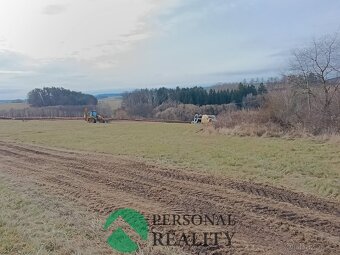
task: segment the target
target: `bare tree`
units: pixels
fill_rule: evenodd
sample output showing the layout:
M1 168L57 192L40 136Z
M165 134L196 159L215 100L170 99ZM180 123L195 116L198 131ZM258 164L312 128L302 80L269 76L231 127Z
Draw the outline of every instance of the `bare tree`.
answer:
M293 72L290 76L290 83L302 89L303 93L306 94L308 107L308 115L311 114L313 104L312 99L322 104L322 110L325 120L330 121L332 117L331 110L331 105L336 98L336 94L340 86L340 43L339 38L337 34L330 36L326 36L319 39L314 39L310 46L305 48L295 50L293 53L293 58L291 64L291 68ZM316 93L320 94L320 87L322 92L320 97Z

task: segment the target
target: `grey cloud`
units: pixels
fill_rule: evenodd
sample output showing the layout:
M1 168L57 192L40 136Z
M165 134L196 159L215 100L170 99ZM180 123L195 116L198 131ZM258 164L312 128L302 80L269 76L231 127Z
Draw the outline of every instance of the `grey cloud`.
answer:
M8 89L0 88L0 94L11 94L20 92L20 89Z
M262 68L264 69L250 70L237 70L225 71L212 73L209 75L214 76L229 76L246 75L259 75L278 72L278 68Z
M6 50L1 51L0 49L0 75L22 75L34 73L34 68L36 64L34 60L27 57L27 56L14 52Z
M65 11L66 10L66 6L62 5L52 4L54 5L49 5L45 6L43 10L42 11L43 14L50 15L57 15Z
M34 59L24 55L9 51L0 51L0 99L6 99L25 98L28 91L36 87L48 86L53 85L64 86L73 89L83 90L84 87L91 87L95 82L94 78L89 74L89 70L85 64L72 58L50 59Z
M274 58L278 58L276 57L282 58L280 57L286 58L286 57L291 55L291 50L289 49L282 49L284 50L280 50L270 54L267 56Z
M13 74L17 75L24 74L30 74L34 73L33 71L29 71L17 70L0 70L0 75L3 74L9 74L9 75Z
M21 89L14 89L0 88L0 100L11 100L19 98L25 98L25 94L24 92L23 94Z

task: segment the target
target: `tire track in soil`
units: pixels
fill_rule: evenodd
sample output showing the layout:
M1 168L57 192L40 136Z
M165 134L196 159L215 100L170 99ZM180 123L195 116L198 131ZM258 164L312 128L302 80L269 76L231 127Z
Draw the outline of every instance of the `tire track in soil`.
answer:
M233 181L226 179L222 177L222 180L214 178L207 178L207 176L196 172L186 173L177 169L164 168L161 170L157 169L158 166L152 165L147 165L143 162L130 160L134 165L134 166L142 164L149 168L148 171L153 171L153 173L161 175L166 178L185 180L190 180L193 182L222 186L229 189L231 188L243 192L272 199L277 201L290 203L303 208L308 208L318 210L321 212L330 213L340 217L340 210L339 205L333 202L325 201L319 198L314 197L280 188L272 187L268 185L263 185L249 182ZM68 151L71 156L67 155L57 155L61 152L66 153L63 151L49 148L47 152L43 152L38 149L26 148L11 144L7 147L18 148L22 151L49 156L65 160L74 161L75 157L77 153L72 151ZM96 158L90 159L94 161L96 165L101 163ZM90 169L91 173L96 170ZM8 153L15 153L13 152L7 152ZM75 164L77 167L79 164ZM193 176L194 173L197 176Z
M339 217L339 203L271 186L231 180L193 171L164 167L122 157L116 157L111 155L69 151L0 141L0 165L5 166L9 174L32 179L37 185L44 186L51 192L86 205L92 210L107 214L113 210L123 206L137 208L148 216L154 213L179 213L183 214L198 213L212 214L231 213L237 217L236 234L236 251L251 254L258 250L260 254L287 254L287 242L293 247L301 247L302 243L306 249L297 251L289 250L289 254L335 254L339 247L340 226ZM216 247L220 252L227 247ZM109 203L115 200L115 205Z

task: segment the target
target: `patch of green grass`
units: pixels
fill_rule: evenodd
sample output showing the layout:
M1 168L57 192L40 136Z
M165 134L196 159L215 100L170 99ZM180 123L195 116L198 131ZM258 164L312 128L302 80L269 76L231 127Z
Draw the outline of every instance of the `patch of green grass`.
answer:
M144 158L148 160L154 160L160 163L209 171L235 178L252 180L290 188L297 191L301 191L332 198L339 199L340 153L340 145L315 141L308 139L289 139L227 136L216 134L207 134L200 132L201 126L187 124L128 122L114 122L110 124L89 124L82 121L30 121L26 122L0 121L0 139L7 139L30 143L80 150L84 150L109 153L116 155L125 155Z

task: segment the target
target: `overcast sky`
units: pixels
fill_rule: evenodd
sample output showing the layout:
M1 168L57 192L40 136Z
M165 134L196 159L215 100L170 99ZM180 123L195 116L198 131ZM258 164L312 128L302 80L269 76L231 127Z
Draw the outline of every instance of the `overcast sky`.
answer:
M291 49L302 45L318 35L340 31L340 0L148 0L0 0L0 99L24 98L31 88L55 85L79 91L92 92L123 90L128 88L205 84L243 80L243 78L277 76L286 69L287 59Z

